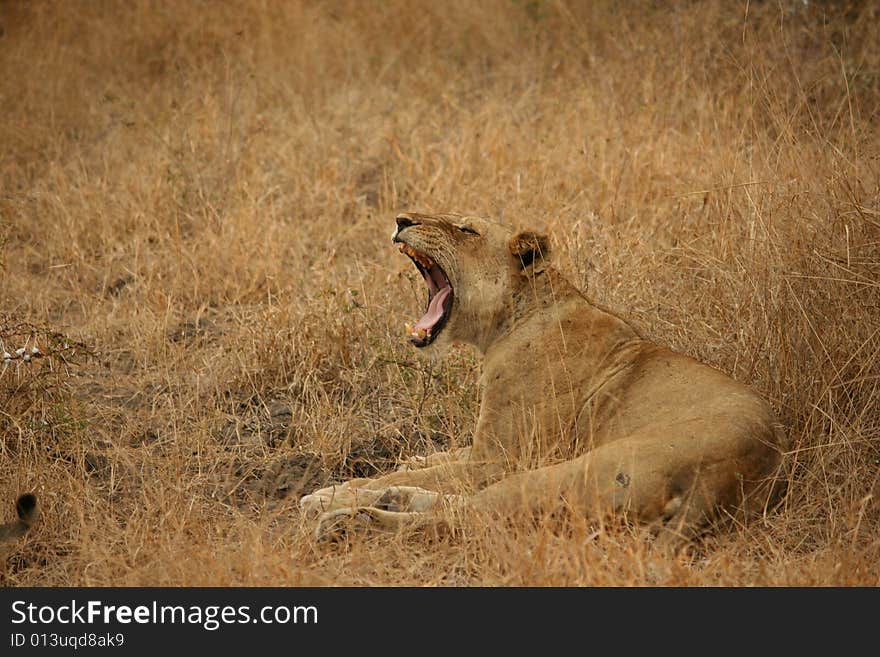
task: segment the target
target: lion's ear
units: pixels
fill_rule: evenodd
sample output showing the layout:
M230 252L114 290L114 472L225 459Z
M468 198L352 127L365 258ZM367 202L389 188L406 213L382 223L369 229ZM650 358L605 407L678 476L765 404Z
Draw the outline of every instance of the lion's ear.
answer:
M509 241L509 248L510 252L518 261L519 268L524 269L538 262L547 258L550 252L549 238L546 235L530 231L526 231L517 234Z

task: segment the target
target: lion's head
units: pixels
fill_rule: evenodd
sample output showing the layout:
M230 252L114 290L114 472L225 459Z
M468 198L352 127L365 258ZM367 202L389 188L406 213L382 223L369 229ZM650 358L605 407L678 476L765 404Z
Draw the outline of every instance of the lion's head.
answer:
M405 213L398 216L392 239L413 262L425 280L428 290L427 310L414 326L407 327L411 342L419 348L458 341L470 343L485 351L508 314L516 292L524 286L526 272L534 272L550 251L546 236L531 232L513 233L502 225L482 218L453 214L431 215Z

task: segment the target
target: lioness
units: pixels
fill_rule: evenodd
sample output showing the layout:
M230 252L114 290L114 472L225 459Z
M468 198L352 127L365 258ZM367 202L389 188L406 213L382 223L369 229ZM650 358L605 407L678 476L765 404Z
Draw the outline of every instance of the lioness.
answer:
M429 292L426 313L408 332L412 344L425 350L459 341L474 345L483 357L480 410L471 448L431 457L422 469L399 471L373 479L357 479L322 489L300 499L304 512L319 517L316 535L323 538L353 525L393 529L410 524L430 526L443 520L437 509L456 507L484 510L501 515L547 511L563 504L590 517L611 511L651 523L673 541L691 536L722 510L730 513L760 510L770 501L773 481L782 453L783 434L768 403L750 388L707 365L646 340L622 318L593 304L548 263L549 245L546 236L527 231L514 235L497 223L473 216L409 214L398 215L392 239L423 275Z

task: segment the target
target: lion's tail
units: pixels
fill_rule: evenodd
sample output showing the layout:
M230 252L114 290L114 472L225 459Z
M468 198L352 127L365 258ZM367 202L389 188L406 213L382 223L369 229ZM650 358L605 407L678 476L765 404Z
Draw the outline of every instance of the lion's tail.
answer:
M16 502L16 510L18 517L17 521L0 525L0 543L11 541L24 535L33 526L37 519L38 515L37 497L32 493L28 493L20 496Z

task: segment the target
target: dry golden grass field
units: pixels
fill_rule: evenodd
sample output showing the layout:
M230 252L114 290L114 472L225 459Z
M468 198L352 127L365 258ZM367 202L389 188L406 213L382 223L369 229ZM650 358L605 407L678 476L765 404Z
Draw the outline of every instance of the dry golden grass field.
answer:
M41 522L4 553L0 579L9 585L880 585L880 7L876 2L573 2L563 0L252 2L73 1L0 3L0 345L8 352L37 345L44 357L0 365L0 521L12 520L16 495L34 490L41 501ZM659 553L636 527L554 516L525 524L467 524L443 536L354 534L347 542L315 545L297 498L326 482L391 470L401 459L468 443L477 411L479 360L468 347L435 361L408 344L402 326L424 308L425 286L414 266L389 243L396 211L470 212L549 232L557 266L597 301L622 313L649 338L713 364L767 396L790 436L788 493L779 507L750 524L712 532L678 554Z

